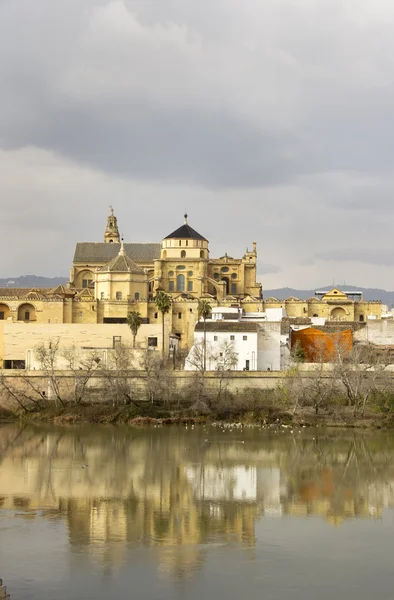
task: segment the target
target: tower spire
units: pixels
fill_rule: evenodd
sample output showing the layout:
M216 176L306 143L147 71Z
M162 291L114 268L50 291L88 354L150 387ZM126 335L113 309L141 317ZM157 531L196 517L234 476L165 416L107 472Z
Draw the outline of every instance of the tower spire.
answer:
M120 237L117 222L117 218L114 214L113 206L110 206L110 214L107 219L107 224L104 235L104 241L107 243L120 243Z

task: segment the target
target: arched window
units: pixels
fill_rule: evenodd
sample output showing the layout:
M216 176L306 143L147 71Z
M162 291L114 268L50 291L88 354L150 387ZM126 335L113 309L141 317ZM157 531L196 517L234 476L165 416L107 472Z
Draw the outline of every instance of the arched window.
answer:
M167 257L167 252L165 249L163 252L163 259L166 259Z
M223 277L222 280L223 281L226 283L226 295L230 294L229 293L230 286L229 279L228 277Z
M135 299L137 302L140 298L140 296L139 292L135 292Z
M36 321L35 307L30 304L26 303L21 305L18 308L18 320L21 321Z
M94 286L94 277L93 272L88 270L83 270L85 271L80 272L77 277L77 287L82 288L93 288Z
M183 250L181 252L181 258L185 258L186 256L186 252L187 251Z
M116 294L116 300L122 300L122 293L121 291L117 291Z
M361 314L359 317L359 321L362 322L364 322L364 315Z
M185 276L182 274L178 274L177 277L177 291L181 292L185 291Z
M8 305L4 304L0 304L0 320L4 320L8 318L10 315L10 309Z
M204 259L205 257L205 255L204 250L201 250L200 253L200 258Z

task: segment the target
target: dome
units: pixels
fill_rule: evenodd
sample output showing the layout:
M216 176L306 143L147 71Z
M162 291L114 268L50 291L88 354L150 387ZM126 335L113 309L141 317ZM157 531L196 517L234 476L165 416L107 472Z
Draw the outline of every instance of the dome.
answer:
M187 216L185 213L185 221L183 225L170 234L164 238L165 240L170 239L185 239L183 240L189 239L207 241L204 237L191 227L187 222Z

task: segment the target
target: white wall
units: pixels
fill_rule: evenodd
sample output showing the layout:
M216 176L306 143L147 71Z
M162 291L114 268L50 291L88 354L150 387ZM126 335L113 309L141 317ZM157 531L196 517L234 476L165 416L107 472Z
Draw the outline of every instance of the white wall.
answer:
M211 357L216 355L225 342L233 344L234 351L238 356L238 362L234 369L240 371L245 369L248 360L249 362L249 371L281 371L281 322L264 322L259 324L259 329L255 332L207 332L207 370L217 370L219 365L220 357L217 361ZM194 335L195 344L199 344L203 342L204 336L203 332L197 331ZM197 367L193 366L190 361L186 360L185 370L196 370ZM190 359L192 357L194 350L193 347L189 354ZM235 340L230 340L232 336Z
M261 371L281 371L281 322L266 322L259 325L258 342L258 370Z
M382 345L394 345L394 321L390 319L391 320L368 320L366 326L361 328L357 331L354 332L353 337L355 341L368 341L375 344Z
M206 336L207 342L207 370L217 370L220 363L212 358L212 355L216 355L225 342L232 343L234 350L238 356L238 363L232 370L243 370L246 366L246 361L249 360L249 370L258 370L257 359L257 332L232 333L228 332L207 332ZM197 331L194 335L194 343L198 344L203 342L204 336L203 332ZM192 366L186 358L185 370L196 370L196 367ZM193 353L193 347L189 354L190 358ZM232 335L235 340L230 340ZM246 336L246 341L242 338Z

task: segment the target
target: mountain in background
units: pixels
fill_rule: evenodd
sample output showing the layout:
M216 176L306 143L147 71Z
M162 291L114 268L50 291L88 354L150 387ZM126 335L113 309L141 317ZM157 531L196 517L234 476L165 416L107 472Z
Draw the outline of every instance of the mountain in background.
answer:
M62 277L58 277L50 278L32 275L24 275L24 276L4 278L0 278L0 287L5 288L52 288L56 287L61 284L65 285L69 279Z
M264 298L274 297L283 300L291 296L304 300L314 296L316 290L324 290L328 291L336 287L344 292L351 291L359 291L363 293L364 300L379 300L390 308L394 307L394 291L390 292L382 289L369 288L365 288L357 286L341 285L335 285L331 284L329 285L307 290L303 290L285 287L277 289L264 289ZM32 275L24 275L24 276L4 278L0 278L0 288L53 288L61 284L66 285L68 279L64 277L57 277L51 278Z
M375 300L379 300L390 308L394 306L394 291L387 291L382 289L366 288L354 285L335 285L331 284L326 286L321 286L314 289L304 290L295 289L286 287L277 289L263 289L264 298L274 297L283 300L291 296L304 300L314 296L316 291L329 291L335 287L344 292L355 291L362 292L364 300L368 301Z

